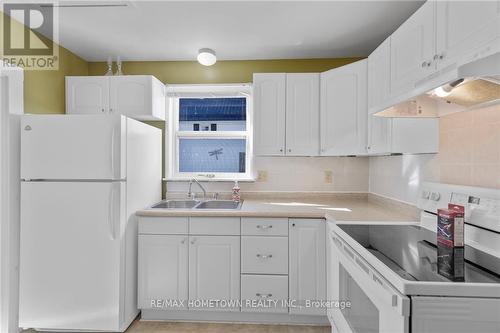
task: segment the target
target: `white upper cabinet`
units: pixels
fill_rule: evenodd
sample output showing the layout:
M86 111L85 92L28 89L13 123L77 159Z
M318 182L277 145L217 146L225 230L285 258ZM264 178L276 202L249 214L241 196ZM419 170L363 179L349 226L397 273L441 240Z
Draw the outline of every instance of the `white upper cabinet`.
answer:
M367 122L368 126L367 152L371 155L376 155L387 154L391 153L391 131L392 119L381 117L374 116L373 114L368 114Z
M300 74L287 74L286 83L286 154L296 156L317 156L319 151L319 73L302 73Z
M437 50L436 55L438 60L437 65L439 69L455 64L459 65L494 53L500 51L500 1L437 1Z
M390 92L390 52L390 38L388 38L373 51L368 58L368 91L367 138L367 152L370 154L383 154L390 153L390 119L372 116L377 110L375 108L385 101L389 96Z
M81 76L83 77L66 77L66 113L79 114L90 114L107 113L109 110L109 80L98 76L92 77Z
M320 155L326 156L349 155L363 154L366 153L367 87L367 60L362 60L357 62L328 71L321 74L320 113L321 124L320 126L321 140L321 148Z
M254 153L257 155L285 155L285 119L286 73L270 73L268 74L254 74L253 78L254 90Z
M390 36L391 50L391 54L390 61L391 65L390 78L390 91L391 95L396 95L410 90L414 88L416 82L433 73L435 66L433 60L435 53L435 3L434 1L429 1L424 4L405 22Z
M85 113L89 114L104 113L113 113L125 115L140 120L165 120L165 103L164 85L158 80L152 76L148 75L126 75L124 76L94 76L66 77L66 113L71 114L78 114Z
M319 149L319 74L315 73L288 74L284 73L256 73L253 80L254 86L254 151L256 155L285 156L317 156Z
M390 119L390 127L391 153L412 153L416 154L421 153L437 153L439 150L439 118L394 118Z
M390 86L391 60L390 38L388 38L376 48L368 57L368 105L369 113L373 112L371 108L378 106L388 98L390 94Z

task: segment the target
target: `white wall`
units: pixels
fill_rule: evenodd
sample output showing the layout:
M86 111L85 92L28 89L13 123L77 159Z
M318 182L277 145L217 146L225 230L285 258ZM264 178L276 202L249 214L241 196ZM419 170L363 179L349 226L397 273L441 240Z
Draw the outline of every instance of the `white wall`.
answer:
M437 167L437 154L423 154L421 155L408 155L390 156L370 157L369 166L369 191L373 193L401 201L412 204L416 204L417 198L417 191L422 181L439 181L439 170Z
M370 175L369 188L371 192L412 204L416 203L418 186L423 181L434 181L452 184L474 186L500 189L500 105L489 106L489 107L451 114L439 118L439 154L390 156L370 158Z
M19 262L19 222L20 200L20 178L19 174L20 148L20 128L19 115L23 113L23 71L18 68L8 68L0 66L0 76L2 93L0 97L0 156L0 203L0 332L18 332L18 318Z
M333 192L368 192L368 186L369 160L365 157L254 157L254 168L256 175L259 170L267 172L267 181L258 181L251 183L240 183L241 191L295 192L310 191ZM212 182L206 184L209 192L229 192L232 187L232 182ZM167 188L168 192L187 192L187 182L167 182ZM332 171L332 183L325 182L325 171Z

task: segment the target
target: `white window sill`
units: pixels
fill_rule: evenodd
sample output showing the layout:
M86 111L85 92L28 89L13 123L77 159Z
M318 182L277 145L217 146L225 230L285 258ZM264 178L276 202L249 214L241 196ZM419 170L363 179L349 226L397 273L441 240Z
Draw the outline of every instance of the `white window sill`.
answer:
M236 181L244 183L252 183L256 181L256 179L254 178L236 178L238 179L232 178L201 178L195 177L198 181L203 182L232 182ZM192 179L190 178L163 178L163 182L188 182Z

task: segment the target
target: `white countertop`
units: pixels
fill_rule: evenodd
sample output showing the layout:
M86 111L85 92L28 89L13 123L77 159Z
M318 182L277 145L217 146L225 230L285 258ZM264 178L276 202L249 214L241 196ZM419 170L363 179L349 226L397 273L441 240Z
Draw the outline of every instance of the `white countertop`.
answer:
M244 199L241 209L235 210L168 209L149 209L139 210L135 215L142 216L223 216L258 217L317 218L325 218L340 221L376 221L399 222L412 222L419 221L416 208L409 205L367 194L330 194L326 195L300 194L283 196L266 194L253 194Z

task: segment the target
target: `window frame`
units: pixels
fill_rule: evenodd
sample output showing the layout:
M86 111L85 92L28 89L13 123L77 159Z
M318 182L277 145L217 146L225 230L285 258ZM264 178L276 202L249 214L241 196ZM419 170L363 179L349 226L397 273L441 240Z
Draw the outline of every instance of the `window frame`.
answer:
M170 85L166 87L167 94L166 98L168 117L166 118L165 131L165 173L167 181L185 181L194 178L211 181L254 181L253 168L253 97L251 84L197 84L195 85ZM179 172L179 140L183 138L216 139L246 139L245 173L201 172ZM246 131L179 131L179 99L184 98L230 98L241 97L246 98Z

